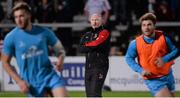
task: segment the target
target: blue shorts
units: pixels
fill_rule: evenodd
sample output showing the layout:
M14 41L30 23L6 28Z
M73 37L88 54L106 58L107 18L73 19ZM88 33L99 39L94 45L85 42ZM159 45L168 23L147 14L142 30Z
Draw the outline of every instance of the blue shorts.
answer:
M152 79L145 80L145 83L149 89L152 95L154 96L163 88L167 87L168 88L170 92L175 92L175 80L173 75L171 71L169 74L160 78Z
M30 84L28 96L31 97L43 97L45 94L45 92L50 91L53 89L58 88L64 87L65 85L65 84L61 77L55 73L54 73L51 78L49 78L46 80L40 85L36 85Z

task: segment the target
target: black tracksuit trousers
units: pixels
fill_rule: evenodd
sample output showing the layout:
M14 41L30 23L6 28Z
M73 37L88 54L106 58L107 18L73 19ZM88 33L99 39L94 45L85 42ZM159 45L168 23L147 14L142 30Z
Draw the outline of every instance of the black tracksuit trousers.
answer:
M106 68L98 69L86 69L85 75L85 79L86 95L88 97L102 97L102 89L106 76L108 71L108 67L104 67Z

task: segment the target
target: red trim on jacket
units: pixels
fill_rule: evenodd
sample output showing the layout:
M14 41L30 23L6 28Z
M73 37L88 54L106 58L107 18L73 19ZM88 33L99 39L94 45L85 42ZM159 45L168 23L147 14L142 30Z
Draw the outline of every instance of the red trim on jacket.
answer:
M96 40L86 43L85 46L97 46L102 43L109 37L110 33L108 30L104 30L102 31L101 31L96 39Z

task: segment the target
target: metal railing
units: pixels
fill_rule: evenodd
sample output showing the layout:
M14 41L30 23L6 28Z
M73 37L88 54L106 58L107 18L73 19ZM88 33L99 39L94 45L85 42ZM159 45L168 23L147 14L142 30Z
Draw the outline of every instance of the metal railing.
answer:
M33 23L36 25L48 27L60 27L64 28L75 27L80 27L85 28L90 26L90 24L86 22L81 22L77 23ZM157 22L156 26L159 27L179 27L180 26L180 22ZM14 24L4 24L0 23L0 28L13 27L16 25ZM134 26L138 26L140 24L137 22L138 21L134 22L133 23Z
M65 28L74 27L80 27L85 28L91 26L89 24L85 22L80 22L82 23L33 23L36 25L48 27L61 27ZM0 28L3 28L10 27L8 28L15 27L15 24L0 24Z

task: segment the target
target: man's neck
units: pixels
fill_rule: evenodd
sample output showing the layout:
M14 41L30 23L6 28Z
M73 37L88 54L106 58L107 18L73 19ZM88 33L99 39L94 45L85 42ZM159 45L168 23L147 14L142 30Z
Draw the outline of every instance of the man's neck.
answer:
M32 23L27 24L29 25L23 30L27 31L31 31L32 29Z

